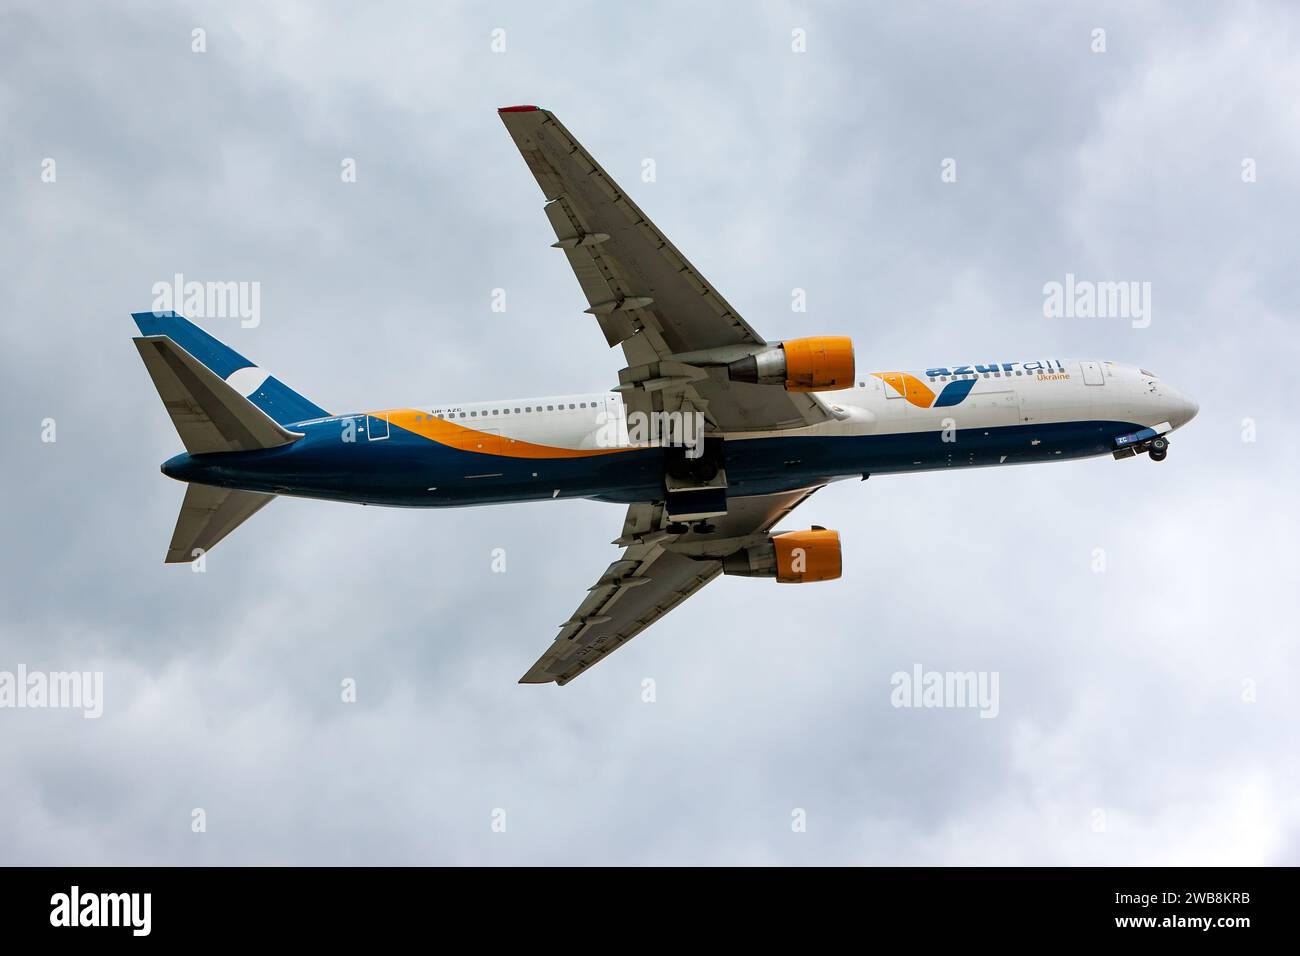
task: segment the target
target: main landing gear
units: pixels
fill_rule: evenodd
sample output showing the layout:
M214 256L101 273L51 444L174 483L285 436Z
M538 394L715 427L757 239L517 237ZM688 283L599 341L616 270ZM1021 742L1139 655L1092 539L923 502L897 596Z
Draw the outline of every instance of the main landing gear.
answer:
M672 445L665 447L665 511L669 521L665 528L670 534L678 535L692 532L702 535L712 534L718 529L710 520L727 514L727 480L724 466L723 439L708 437L693 451L685 445Z

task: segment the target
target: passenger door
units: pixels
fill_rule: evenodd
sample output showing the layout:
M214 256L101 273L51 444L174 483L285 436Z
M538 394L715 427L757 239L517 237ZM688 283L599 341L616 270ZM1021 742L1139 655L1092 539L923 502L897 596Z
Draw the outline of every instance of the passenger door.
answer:
M905 393L905 385L901 373L891 372L878 377L886 383L884 390L887 398L892 399L902 398Z

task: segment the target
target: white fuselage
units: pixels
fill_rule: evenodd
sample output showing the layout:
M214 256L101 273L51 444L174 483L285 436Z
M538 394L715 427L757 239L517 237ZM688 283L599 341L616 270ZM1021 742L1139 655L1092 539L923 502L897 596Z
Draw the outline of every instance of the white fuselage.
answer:
M905 373L874 373L863 375L853 388L817 394L835 416L834 420L801 428L719 434L730 441L777 437L881 435L1004 427L1018 425L1047 425L1086 421L1130 423L1148 428L1167 422L1174 430L1196 415L1197 404L1153 375L1138 368L1109 362L1047 359L1044 371L1024 371L1017 362L1014 369L941 375L922 370ZM617 393L603 392L434 406L431 414L473 429L494 430L507 437L547 446L582 449L636 445L629 435L625 403ZM907 374L939 393L951 380L974 379L970 393L957 405L923 407L885 382L883 374Z

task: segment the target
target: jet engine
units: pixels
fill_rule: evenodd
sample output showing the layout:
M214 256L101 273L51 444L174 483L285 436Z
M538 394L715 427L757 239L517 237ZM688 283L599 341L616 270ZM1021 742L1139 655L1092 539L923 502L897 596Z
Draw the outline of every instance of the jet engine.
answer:
M822 336L797 339L779 343L739 360L727 363L728 375L731 380L756 384L782 385L788 391L802 392L845 389L853 386L855 374L854 352L851 338L843 336Z
M769 535L767 541L731 554L723 559L723 570L725 574L755 577L774 577L778 583L805 583L838 579L842 572L842 559L839 532L815 526L809 530Z

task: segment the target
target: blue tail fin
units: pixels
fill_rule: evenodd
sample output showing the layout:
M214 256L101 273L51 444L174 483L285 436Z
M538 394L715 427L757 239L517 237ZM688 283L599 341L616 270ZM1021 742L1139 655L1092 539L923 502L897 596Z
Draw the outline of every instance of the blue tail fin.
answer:
M326 417L329 413L263 370L186 319L173 312L141 312L132 315L143 336L166 336L227 383L278 424L287 425L316 418Z

